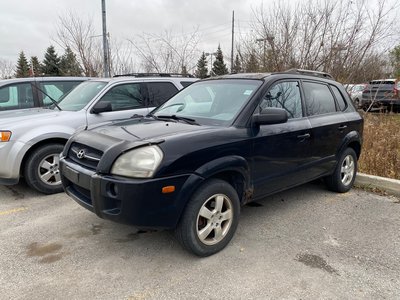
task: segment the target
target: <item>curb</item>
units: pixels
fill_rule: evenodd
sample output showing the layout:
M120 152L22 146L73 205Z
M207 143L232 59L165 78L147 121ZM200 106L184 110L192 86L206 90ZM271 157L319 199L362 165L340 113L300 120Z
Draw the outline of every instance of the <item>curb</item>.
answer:
M377 188L386 192L391 195L395 196L400 197L400 180L382 177L371 175L361 173L357 173L355 181L355 186L362 187L373 188Z

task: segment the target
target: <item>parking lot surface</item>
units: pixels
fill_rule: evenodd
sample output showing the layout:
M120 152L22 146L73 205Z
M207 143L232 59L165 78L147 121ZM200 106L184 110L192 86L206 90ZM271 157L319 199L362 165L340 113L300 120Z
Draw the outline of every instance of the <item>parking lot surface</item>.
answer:
M171 232L142 232L132 227L103 220L81 207L64 194L44 196L30 190L23 184L11 187L0 186L0 267L1 299L256 299L400 299L400 205L397 198L382 196L355 189L345 194L337 194L326 191L323 184L312 183L270 197L242 209L239 226L234 238L225 250L211 257L198 258L184 251L175 240Z

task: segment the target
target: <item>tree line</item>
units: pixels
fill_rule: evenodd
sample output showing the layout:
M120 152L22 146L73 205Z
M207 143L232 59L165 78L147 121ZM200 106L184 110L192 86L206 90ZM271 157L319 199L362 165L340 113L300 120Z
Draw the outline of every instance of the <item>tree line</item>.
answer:
M108 36L110 69L112 75L139 72L184 73L193 74L201 78L230 73L251 72L278 72L293 68L309 69L331 73L338 81L355 83L369 81L370 79L391 76L400 76L400 55L399 34L396 30L396 17L400 4L394 4L389 0L378 0L372 4L367 0L312 0L289 4L283 0L264 7L263 3L253 9L252 21L248 24L252 30L244 35L239 31L235 36L234 63L229 68L223 59L227 58L219 45L214 53L203 52L198 45L203 38L198 28L191 33L166 31L156 34L143 33L121 40ZM61 57L57 56L52 46L47 49L44 60L39 63L37 58L33 57L28 61L20 54L16 70L17 76L29 74L102 76L103 72L103 57L101 39L97 38L96 31L91 19L83 19L72 13L59 17L54 40L65 52ZM4 69L9 68L9 64L4 64ZM3 64L0 58L0 69ZM0 70L0 75L6 73Z
M23 50L19 53L19 57L15 68L15 72L14 76L17 78L39 76L82 76L82 70L76 56L68 46L65 50L65 53L60 57L56 52L54 46L49 46L45 52L43 61L40 62L37 56L33 56L28 60Z

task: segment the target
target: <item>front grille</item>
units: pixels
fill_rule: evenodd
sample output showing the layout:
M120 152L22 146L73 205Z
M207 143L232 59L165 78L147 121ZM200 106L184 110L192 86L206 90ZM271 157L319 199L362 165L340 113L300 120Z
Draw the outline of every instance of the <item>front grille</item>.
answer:
M93 148L79 143L72 143L70 148L68 152L68 158L72 160L74 162L80 165L92 170L96 170L98 164L103 154L103 152L99 150Z

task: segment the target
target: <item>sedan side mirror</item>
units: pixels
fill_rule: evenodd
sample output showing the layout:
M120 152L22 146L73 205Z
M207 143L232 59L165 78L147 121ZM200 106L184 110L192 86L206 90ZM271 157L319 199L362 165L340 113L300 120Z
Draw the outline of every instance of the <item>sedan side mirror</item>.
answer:
M98 101L94 106L91 111L91 113L96 114L98 114L104 112L108 112L112 111L112 106L110 101Z
M259 125L276 124L283 123L287 122L288 118L287 111L281 108L264 108L259 114L253 115L252 120L254 125L255 124Z

